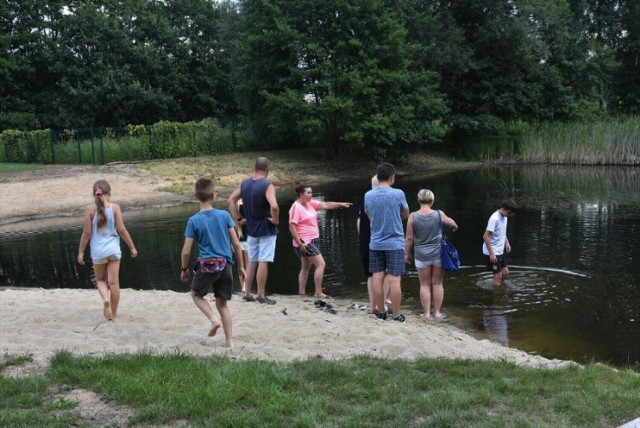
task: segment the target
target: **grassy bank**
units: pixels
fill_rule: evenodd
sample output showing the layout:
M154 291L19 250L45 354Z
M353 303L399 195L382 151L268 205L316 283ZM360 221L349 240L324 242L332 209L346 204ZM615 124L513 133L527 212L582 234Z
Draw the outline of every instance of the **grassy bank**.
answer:
M201 426L549 426L573 426L594 427L615 426L639 416L640 403L640 375L631 371L618 371L602 365L592 365L555 370L524 369L505 362L479 362L442 360L392 361L363 357L337 362L315 359L294 363L255 361L233 361L223 357L199 358L179 354L159 356L145 354L101 357L79 357L63 352L54 357L46 374L20 378L0 377L0 426L61 426L88 424L73 410L78 404L64 396L64 391L81 388L97 393L112 406L123 405L129 410L129 423L146 426L153 424ZM25 359L5 356L0 367L25 363ZM106 424L110 422L97 420L93 424Z
M572 165L640 165L640 118L636 117L628 118L586 123L552 123L542 124L523 137L521 148L521 154L523 162L532 163L567 164Z

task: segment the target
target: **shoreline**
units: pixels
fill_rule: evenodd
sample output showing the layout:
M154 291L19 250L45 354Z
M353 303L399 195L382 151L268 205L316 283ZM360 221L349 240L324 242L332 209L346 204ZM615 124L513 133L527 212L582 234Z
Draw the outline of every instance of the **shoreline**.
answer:
M415 360L421 358L435 358L508 361L523 367L549 369L565 367L577 363L546 358L484 340L478 340L448 323L422 320L416 315L409 315L405 323L378 320L344 299L326 299L333 306L332 310L315 307L313 297L273 295L278 304L272 306L245 302L236 296L228 303L233 319L234 349L225 348L222 330L213 338L207 337L210 325L193 303L188 292L158 291L123 289L118 320L106 321L102 315L99 295L96 290L62 289L41 289L0 287L0 314L2 353L17 355L31 354L37 367L46 367L51 356L61 350L84 355L127 354L140 352L163 353L179 352L197 356L219 355L241 360L254 359L286 362L301 361L311 358L338 360L364 355L388 359Z
M155 352L183 352L195 355L225 355L234 359L254 358L281 361L296 361L314 357L341 359L362 355L371 355L387 359L448 358L506 360L525 367L546 368L563 367L576 362L547 359L485 340L478 340L448 322L426 322L411 314L405 323L378 320L351 306L352 302L342 299L327 299L333 306L335 314L316 308L312 297L274 296L278 302L274 307L242 302L236 297L229 302L233 318L235 349L222 348L224 341L221 330L214 339L206 337L210 327L186 292L122 290L121 316L114 322L104 321L97 291L74 289L44 289L0 287L0 342L3 352L32 354L36 365L46 367L48 358L61 348L80 354L129 353L144 350ZM203 158L190 158L139 163L121 163L96 167L90 166L48 167L16 173L0 173L0 233L20 232L56 226L80 227L83 208L92 202L90 191L92 182L104 178L112 184L113 202L120 204L127 217L140 210L195 203L190 193L196 176L214 176L221 201L247 176L251 174L255 153L242 153ZM375 165L369 162L361 162L339 168L302 152L275 152L268 154L276 168L270 178L279 190L288 187L297 181L319 184L342 179L361 179L369 176ZM415 155L398 173L441 173L446 170L474 167L478 164L453 163L434 156Z

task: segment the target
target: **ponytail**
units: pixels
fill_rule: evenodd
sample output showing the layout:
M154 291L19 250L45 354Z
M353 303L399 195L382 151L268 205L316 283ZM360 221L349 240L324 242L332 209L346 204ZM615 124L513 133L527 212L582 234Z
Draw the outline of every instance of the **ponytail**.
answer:
M103 199L99 196L95 195L95 201L97 212L98 220L97 227L98 225L98 230L103 231L106 225L107 219L104 210L105 207Z
M105 195L110 195L111 190L110 186L106 180L99 180L94 183L93 188L93 194L98 218L97 227L98 225L98 230L102 232L106 226L107 220L105 212L105 205L103 197Z

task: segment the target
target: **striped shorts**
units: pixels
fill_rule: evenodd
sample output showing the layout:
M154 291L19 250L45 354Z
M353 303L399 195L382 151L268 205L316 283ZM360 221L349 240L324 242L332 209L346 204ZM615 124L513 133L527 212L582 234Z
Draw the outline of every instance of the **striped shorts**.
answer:
M321 255L320 246L320 242L319 238L316 238L307 243L306 244L306 252L302 253L299 247L293 247L294 254L298 257L311 257Z

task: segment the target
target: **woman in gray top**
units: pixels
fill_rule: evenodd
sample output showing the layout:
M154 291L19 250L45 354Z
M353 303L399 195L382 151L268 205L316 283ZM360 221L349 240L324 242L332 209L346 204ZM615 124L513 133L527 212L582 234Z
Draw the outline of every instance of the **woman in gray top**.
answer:
M425 320L431 319L431 307L433 303L433 316L437 319L441 318L440 311L444 296L443 283L444 272L441 266L441 242L442 238L440 226L440 217L443 224L455 231L459 228L454 220L449 217L443 212L431 209L435 198L432 191L427 189L421 189L418 193L419 210L414 212L409 215L405 240L405 254L407 264L411 264L412 254L412 248L415 254L415 265L418 273L420 284L420 297L424 312L423 316Z

